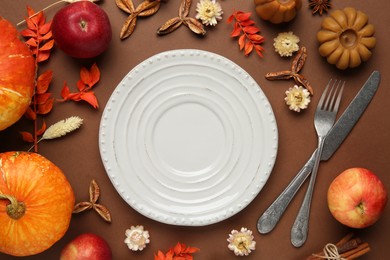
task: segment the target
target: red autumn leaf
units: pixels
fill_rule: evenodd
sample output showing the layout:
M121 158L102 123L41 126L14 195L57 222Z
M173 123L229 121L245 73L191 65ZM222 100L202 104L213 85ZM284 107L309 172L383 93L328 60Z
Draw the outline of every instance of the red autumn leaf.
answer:
M43 41L44 40L48 40L52 38L53 36L52 37L52 33L50 30L49 32L43 35L38 36L38 39Z
M233 38L238 37L238 43L240 51L244 51L245 56L247 56L255 49L256 53L261 57L263 57L262 51L265 49L256 47L257 46L264 42L264 37L260 35L260 29L256 26L254 21L250 19L251 13L249 12L235 11L228 19L229 24L234 21L234 26L230 36Z
M27 40L26 43L28 45L33 47L37 47L38 45L38 44L35 38L31 38Z
M260 29L254 26L246 26L248 27L243 27L243 31L249 34L255 34L261 31L260 30Z
M29 29L26 29L22 31L21 34L23 37L36 37L37 35L37 33Z
M43 121L41 128L37 131L37 135L39 136L43 134L45 133L43 132L45 132L47 127L45 121Z
M39 48L40 51L44 51L51 50L53 48L54 44L54 40L49 40L51 41L47 41L43 46Z
M38 30L39 34L44 35L48 33L50 31L51 27L51 22L49 22L47 23L42 25Z
M38 104L37 109L37 114L43 115L47 114L52 110L54 103L54 98L50 98L52 99L48 99L44 104Z
M48 102L48 101L52 95L51 93L46 93L42 94L36 95L35 99L35 103L38 105L42 105Z
M28 108L25 113L26 114L24 114L26 118L32 120L36 120L36 116L37 117L35 112L33 111L31 107L28 107Z
M40 51L37 58L36 58L38 63L41 62L45 61L45 60L49 59L50 55L50 51ZM37 53L37 52L38 51L34 52Z
M70 100L75 101L81 101L81 100L85 101L91 105L96 109L99 107L97 99L94 92L89 90L100 80L100 72L96 64L93 64L89 71L85 66L80 69L80 79L77 83L78 92L74 93L70 92L69 86L65 82L61 92L61 95L63 99L58 101L66 101Z
M87 89L87 85L81 80L78 80L77 85L77 87L80 92L84 91L89 89L89 88Z
M231 37L236 37L240 35L241 33L241 29L236 22L234 25L234 28L232 32L231 33Z
M239 11L238 11L236 16L236 20L241 21L246 21L250 18L251 14L251 12L245 12L247 13Z
M252 51L253 49L253 45L254 46L252 42L248 41L247 41L245 45L245 50L244 52L247 57Z
M80 96L80 99L85 101L87 102L91 105L96 109L99 107L98 104L97 98L96 97L94 93L95 92L90 91L88 92L82 92Z
M65 81L61 92L61 97L64 99L66 99L70 93L70 90Z
M47 92L49 86L52 80L53 72L52 70L47 70L38 77L37 82L36 93L38 94L42 94L46 92Z
M264 41L264 37L260 36L262 35L256 34L251 34L253 35L248 35L248 38L253 42L258 43L262 43Z
M91 67L90 70L84 67L81 68L80 73L80 80L85 84L91 87L97 83L100 79L100 71L95 62Z
M243 50L243 49L245 45L245 34L242 34L239 38L238 42L239 46L239 49L242 50Z
M261 57L263 57L262 51L263 53L264 49L259 45L255 45L254 48L257 54Z
M22 132L19 132L22 136L23 141L32 143L33 141L34 143L34 139L32 134L28 132L24 131L20 131Z
M245 27L250 26L255 24L256 23L252 20L245 20L240 22L241 26Z
M92 87L94 85L100 80L100 71L95 62L91 67L90 69L91 81L89 85Z

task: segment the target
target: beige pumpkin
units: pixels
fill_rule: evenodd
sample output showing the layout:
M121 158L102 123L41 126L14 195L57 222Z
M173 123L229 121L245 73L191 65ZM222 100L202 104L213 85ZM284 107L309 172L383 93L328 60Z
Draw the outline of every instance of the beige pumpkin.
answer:
M8 127L18 121L26 111L31 101L34 89L34 83L36 72L35 60L29 48L19 37L19 33L13 25L2 17L0 17L0 99L0 131Z
M301 0L254 0L255 8L257 15L264 20L270 21L272 23L277 24L290 21L295 18L299 9L301 8L302 4Z
M354 68L358 66L363 62L367 61L372 55L371 49L375 48L376 42L376 38L374 37L375 29L373 25L368 23L368 17L366 14L351 7L347 7L342 10L336 10L323 20L321 25L321 29L317 34L317 39L320 43L319 52L321 56L326 57L328 63L333 64L339 69L343 70L349 68Z

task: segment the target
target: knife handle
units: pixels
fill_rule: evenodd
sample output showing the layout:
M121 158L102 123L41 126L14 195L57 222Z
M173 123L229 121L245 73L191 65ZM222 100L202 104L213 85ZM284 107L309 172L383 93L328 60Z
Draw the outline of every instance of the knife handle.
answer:
M316 151L314 152L308 161L294 178L284 190L262 215L259 219L257 223L257 228L260 233L263 234L269 233L274 228L285 211L287 207L296 193L310 174L313 168L315 159Z

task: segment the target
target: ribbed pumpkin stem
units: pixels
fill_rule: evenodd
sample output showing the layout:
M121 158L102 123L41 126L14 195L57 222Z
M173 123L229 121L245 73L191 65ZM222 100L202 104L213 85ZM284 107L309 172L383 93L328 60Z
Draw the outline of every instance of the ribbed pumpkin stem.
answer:
M19 202L14 196L4 194L0 194L0 199L5 199L9 200L10 204L7 205L7 214L12 218L16 220L22 217L25 213L26 208L24 203L23 202Z

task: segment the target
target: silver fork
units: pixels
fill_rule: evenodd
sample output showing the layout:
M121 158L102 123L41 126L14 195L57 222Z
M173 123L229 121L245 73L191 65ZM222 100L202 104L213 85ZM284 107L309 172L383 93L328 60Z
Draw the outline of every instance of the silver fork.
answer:
M325 138L335 121L345 83L340 81L334 81L331 87L332 78L328 83L323 93L317 106L314 119L314 123L318 138L318 146L315 158L315 162L307 191L300 209L291 231L291 242L295 247L299 247L303 245L307 238L309 217L310 213L310 206L316 177L324 142Z

